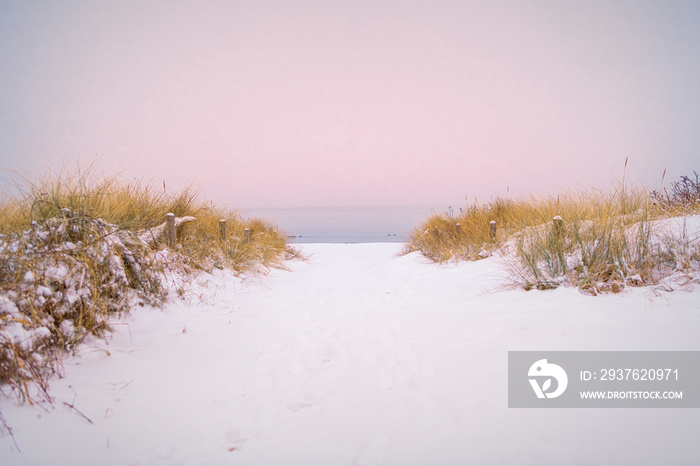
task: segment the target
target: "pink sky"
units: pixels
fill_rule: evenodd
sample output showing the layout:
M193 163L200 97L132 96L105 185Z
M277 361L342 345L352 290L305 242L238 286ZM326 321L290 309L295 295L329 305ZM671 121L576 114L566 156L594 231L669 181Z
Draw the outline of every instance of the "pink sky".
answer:
M122 172L127 179L140 178L179 187L191 181L208 197L232 207L465 204L465 196L486 200L491 196L595 187L610 188L629 157L629 178L655 188L667 168L667 182L698 168L700 108L700 5L696 2L536 2L398 1L382 2L138 1L0 2L0 169L29 174L94 162L104 173Z

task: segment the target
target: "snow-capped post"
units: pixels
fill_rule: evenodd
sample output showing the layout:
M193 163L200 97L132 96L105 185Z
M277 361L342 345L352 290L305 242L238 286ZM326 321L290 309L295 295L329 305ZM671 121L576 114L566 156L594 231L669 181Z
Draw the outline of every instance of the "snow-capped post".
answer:
M563 219L559 216L555 216L553 219L553 226L555 235L559 238L563 235L564 229L564 223Z
M176 243L176 232L175 217L174 213L168 213L166 216L166 235L169 246L174 247Z
M250 229L246 228L244 231L244 240L246 244L250 242Z
M226 235L226 220L224 219L220 219L219 224L219 228L220 240L225 243Z
M489 222L490 228L490 233L491 241L494 242L496 241L496 222L497 221L493 220Z
M461 225L460 223L456 223L456 231L458 235L461 234Z

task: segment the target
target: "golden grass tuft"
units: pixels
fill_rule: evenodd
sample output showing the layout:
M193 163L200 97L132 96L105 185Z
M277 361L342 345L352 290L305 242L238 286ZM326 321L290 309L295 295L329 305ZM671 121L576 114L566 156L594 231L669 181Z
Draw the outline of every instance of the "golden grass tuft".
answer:
M99 218L126 231L137 231L157 226L165 221L165 214L172 213L177 217L193 216L197 220L184 228L179 239L180 251L189 262L203 268L214 263L220 267L230 267L240 272L251 272L260 265L267 267L280 266L285 258L299 257L299 253L287 244L286 235L273 224L262 219L243 219L238 212L216 206L202 199L199 193L190 186L175 194L142 182L126 182L117 176L107 177L94 176L90 169L82 172L52 175L33 181L26 181L22 197L3 199L0 203L0 234L18 233L30 227L33 222L61 216L62 208L92 218ZM219 239L219 222L222 218L227 221L227 235L225 243ZM243 232L247 227L251 232L251 243L243 242Z
M676 238L665 237L656 241L652 231L656 221L679 213L666 202L661 209L646 189L621 185L612 193L581 191L546 197L532 197L520 200L498 198L485 204L473 204L455 217L437 213L414 230L409 236L404 252L420 251L428 258L437 262L483 259L496 251L512 253L516 259L511 266L515 281L526 289L549 289L564 284L573 285L590 294L621 291L627 286L651 284L678 269L668 265L683 255L687 270L700 270L696 257L698 248L697 240L680 241ZM694 204L686 202L682 205L682 214L700 212L700 201ZM496 221L497 232L495 239L490 236L490 221ZM554 217L563 219L561 231L555 226Z
M165 271L176 272L185 284L200 271L210 271L215 268L227 268L246 273L266 273L270 267L283 267L284 260L301 256L287 244L286 235L272 224L261 219L243 219L237 212L213 206L190 187L174 194L141 182L127 183L116 177L97 177L88 172L50 176L26 184L18 197L4 197L0 203L0 393L7 394L7 388L21 400L33 401L29 386L35 387L40 395L49 400L47 379L60 370L61 355L79 345L90 334L101 338L109 328L109 317L116 313L129 312L134 305L144 304L161 305L167 297L164 287ZM156 241L143 241L165 221L167 213L197 219L178 228L177 245L171 246L154 234L149 236ZM220 237L219 221L226 220L226 237Z

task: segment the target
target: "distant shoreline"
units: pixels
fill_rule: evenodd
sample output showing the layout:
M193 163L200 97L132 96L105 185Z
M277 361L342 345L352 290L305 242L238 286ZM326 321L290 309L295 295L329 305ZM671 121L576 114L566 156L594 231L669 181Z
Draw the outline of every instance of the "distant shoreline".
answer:
M376 242L403 243L414 228L435 213L447 211L449 206L432 207L428 206L382 206L370 207L355 206L351 207L313 207L291 208L240 209L245 218L259 216L275 223L280 230L284 230L290 242L303 244L316 243L367 243Z

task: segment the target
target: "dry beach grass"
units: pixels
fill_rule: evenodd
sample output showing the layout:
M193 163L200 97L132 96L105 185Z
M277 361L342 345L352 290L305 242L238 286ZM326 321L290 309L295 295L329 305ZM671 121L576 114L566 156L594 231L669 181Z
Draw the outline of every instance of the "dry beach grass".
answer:
M116 177L96 177L89 171L78 174L52 175L24 185L20 196L4 198L0 205L0 391L6 396L15 395L21 403L38 398L49 399L47 379L60 371L61 354L76 347L89 335L102 336L109 330L110 315L129 311L135 306L146 304L161 305L167 298L169 288L183 295L189 280L200 271L223 268L249 273L263 273L271 267L282 267L284 260L299 254L287 244L285 233L261 219L243 220L236 212L218 208L203 200L195 190L188 188L175 195L141 182L127 183ZM181 218L196 218L179 228L177 242L173 247L153 234L164 221L167 212ZM221 218L226 220L226 236L222 238L219 228Z
M683 218L700 212L700 184L696 173L695 180L685 176L668 190L650 192L643 188L621 185L611 193L597 192L573 192L553 196L518 200L498 198L485 204L473 204L458 215L436 214L414 230L407 241L405 252L420 251L431 260L438 262L481 259L499 251L509 258L509 266L515 282L526 289L551 289L563 284L576 286L582 291L594 295L600 292L619 292L627 286L652 285L673 274L685 274L687 279L693 280L688 274L700 270L700 239L687 235ZM663 228L672 218L682 222L681 228ZM495 238L491 234L491 221L497 226Z

